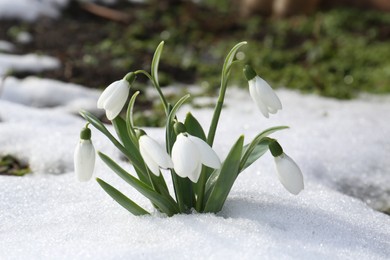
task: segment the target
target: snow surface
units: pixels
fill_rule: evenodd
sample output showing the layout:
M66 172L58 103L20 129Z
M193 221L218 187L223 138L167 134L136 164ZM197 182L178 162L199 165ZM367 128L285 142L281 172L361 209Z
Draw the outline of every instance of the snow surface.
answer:
M297 196L290 195L277 180L273 159L268 153L239 176L222 211L217 214L179 215L169 218L156 214L145 217L135 217L122 208L100 189L96 182L78 183L74 178L72 157L80 128L85 124L82 119L61 109L31 107L31 102L18 102L33 94L38 83L28 87L28 81L10 80L9 84L24 91L7 92L8 100L0 99L0 154L12 154L27 161L35 173L24 177L0 176L0 259L187 259L388 259L390 255L390 217L373 210L362 201L341 193L356 195L375 207L388 207L390 186L389 175L390 127L386 119L390 112L389 97L364 97L351 101L339 101L283 90L277 91L285 108L269 120L262 117L251 101L247 91L228 88L227 107L223 111L214 148L223 159L238 135L244 133L248 141L267 126L288 125L292 128L275 134L287 153L301 166L305 179L305 190ZM148 210L153 211L150 203L120 179L98 159L96 166L96 175L112 184ZM93 141L96 147L120 161L120 155L99 132L93 130ZM70 96L52 94L64 86L53 81L40 91L49 93L46 97L55 97L59 107L71 102ZM185 106L178 114L181 120L189 109L206 127L211 117L211 109L195 109ZM148 128L147 133L162 142L164 134L162 129ZM78 86L68 90L78 96ZM131 171L131 167L121 160L122 165ZM22 92L25 96L17 97Z
M47 16L53 18L57 18L60 14L60 9L68 4L69 0L0 0L0 19L18 19L31 22L35 20L41 16Z
M13 54L8 54L0 53L0 77L6 74L11 70L21 72L35 72L35 73L47 70L57 69L61 65L58 59L51 57L42 55L32 54L19 55Z

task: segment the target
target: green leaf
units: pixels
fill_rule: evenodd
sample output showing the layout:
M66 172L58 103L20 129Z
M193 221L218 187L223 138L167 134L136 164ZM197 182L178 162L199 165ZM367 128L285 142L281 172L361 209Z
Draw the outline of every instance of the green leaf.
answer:
M278 127L273 127L265 130L259 134L253 139L251 143L245 146L244 147L243 154L241 159L240 168L240 172L247 168L248 167L259 158L268 150L268 145L266 148L263 146L269 144L263 139L265 138L269 135L277 131L289 128L288 126L276 126Z
M133 111L134 106L136 99L140 92L138 91L136 91L131 98L129 102L129 103L126 115L126 122L127 130L132 139L134 140L137 138L134 130Z
M152 60L151 69L151 74L153 78L154 79L156 84L159 85L158 76L158 69L160 57L163 49L164 43L164 41L162 41L157 47Z
M128 183L143 195L146 197L154 204L163 212L170 216L175 215L173 214L179 213L179 209L175 201L171 198L167 198L153 190L152 188L143 182L134 177L122 168L117 164L109 157L103 153L98 152L99 155L104 162L120 177Z
M263 139L258 143L256 145L252 151L253 152L249 153L249 156L245 162L241 168L240 166L240 172L244 171L244 170L268 151L268 146L269 142L267 139ZM243 151L244 151L249 147L249 143L248 145L245 145Z
M120 117L116 117L112 122L117 134L125 147L127 154L131 155L131 157L127 156L132 163L140 180L151 186L151 182L148 176L146 167L142 157L139 151L138 144L139 143L135 144L129 135L127 129L127 123Z
M171 151L173 144L174 144L176 135L175 135L173 127L174 123L174 120L176 116L176 114L178 110L185 102L190 96L189 93L178 100L177 102L170 111L170 112L167 119L166 128L167 149L169 154L171 153Z
M127 130L127 128L126 121L122 118L118 116L112 120L112 123L119 138L123 144L126 149L130 151L138 150L138 145L134 143L129 134ZM142 161L140 154L136 154L138 161Z
M238 173L242 151L243 148L244 136L240 136L240 137L233 146L224 162L221 167L219 176L207 200L204 210L204 212L212 212L216 213L221 210L232 187L238 175Z
M109 184L102 180L98 178L96 178L96 179L98 183L108 195L112 197L115 201L134 215L138 216L141 215L149 215L149 212L148 212L138 205L115 188Z
M193 136L195 136L205 141L206 141L206 136L204 131L202 127L196 118L189 112L188 112L185 119L184 124L188 133Z

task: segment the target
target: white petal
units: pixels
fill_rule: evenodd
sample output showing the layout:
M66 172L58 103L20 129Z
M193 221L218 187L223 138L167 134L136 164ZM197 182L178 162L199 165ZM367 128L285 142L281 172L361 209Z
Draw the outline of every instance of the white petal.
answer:
M247 83L249 83L249 91L252 98L255 103L259 109L260 111L264 116L264 117L269 118L268 109L264 103L263 102L261 97L258 92L256 88L255 80L251 80Z
M274 91L268 83L264 80L258 76L255 77L256 81L256 89L259 94L260 95L263 102L268 107L272 108L272 110L277 110L282 109L282 105L278 97Z
M167 152L153 139L146 135L144 135L140 137L139 142L140 148L144 149L155 163L161 167L166 169L169 168L173 168L173 164Z
M199 179L201 173L202 167L203 166L199 163L197 167L196 167L194 171L189 174L188 177L192 182L197 183Z
M93 174L95 162L95 150L91 141L89 140L81 140L76 147L74 155L74 168L76 175L76 176L79 181L84 182L90 180Z
M158 165L153 159L148 152L147 148L146 150L140 143L140 152L142 157L144 161L148 167L152 172L154 175L159 176L160 174L160 170Z
M173 146L172 151L172 159L174 167L175 172L180 176L184 178L189 176L192 172L193 173L200 163L200 156L197 149L194 145L187 137L180 133L177 137L176 141Z
M129 93L129 86L127 82L123 80L121 80L116 84L116 88L115 89L111 94L111 96L107 97L103 105L104 109L106 109L106 115L109 120L111 120L115 118L121 111L127 100Z
M275 159L275 161L279 180L288 191L293 194L296 195L302 190L304 189L303 176L299 167L298 166L290 157L283 153L281 156L273 158Z
M102 93L98 100L97 105L98 108L102 109L107 98L112 95L112 94L116 87L117 81L116 81L112 83L102 92Z
M219 169L221 166L221 162L219 158L215 152L206 142L199 138L194 136L188 136L188 137L196 146L198 150L200 155L200 159L203 164L207 166L215 169Z

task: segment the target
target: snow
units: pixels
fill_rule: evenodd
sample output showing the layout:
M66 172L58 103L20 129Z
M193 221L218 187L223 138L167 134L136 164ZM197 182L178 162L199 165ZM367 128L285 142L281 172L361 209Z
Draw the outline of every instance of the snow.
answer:
M60 67L60 63L58 59L49 56L33 54L18 55L14 54L8 54L0 53L0 76L4 75L9 71L14 70L12 71L25 72L40 72L45 70L49 70L56 69Z
M70 0L0 0L0 20L19 20L27 22L32 22L36 21L39 17L59 18L61 14L61 10L65 8L70 2ZM108 5L116 3L119 0L80 0L80 2L93 2L100 3ZM128 2L140 3L144 2L144 0L128 0Z
M60 14L60 9L67 5L69 0L0 0L0 19L17 19L25 21L31 22L35 20L41 16L45 16L53 18L57 18Z
M260 131L267 127L279 125L289 125L291 129L274 134L285 150L300 166L305 177L305 190L297 196L290 195L278 181L272 157L268 153L239 176L222 211L217 214L178 215L168 218L154 212L152 216L134 217L116 203L94 182L78 183L75 179L72 159L80 128L85 124L84 120L65 109L73 100L85 94L91 100L97 100L96 92L79 86L52 81L30 78L23 80L8 78L0 104L0 154L12 154L28 162L35 173L24 177L0 176L0 259L13 259L194 259L387 259L390 254L390 217L372 209L366 203L375 208L389 207L390 165L388 157L390 151L389 124L385 119L390 112L390 96L366 96L350 101L340 101L283 90L277 92L283 104L283 110L269 119L263 118L252 102L247 91L228 88L227 105L222 113L214 148L222 159L239 135L244 133L247 142ZM153 211L150 203L120 179L98 159L95 174L115 186L148 210ZM120 155L100 133L92 129L95 148L110 155L131 171L131 166L120 160ZM183 107L178 116L181 120L189 110L207 127L212 114L211 108L193 109L188 105ZM148 134L162 142L164 134L161 128L145 128ZM169 176L165 175L169 186Z
M16 103L34 107L52 108L61 110L76 114L81 110L87 110L99 115L103 113L103 111L96 109L96 101L101 93L99 90L90 89L80 85L69 83L65 83L50 79L42 79L32 76L23 79L19 79L12 77L7 77L3 84L3 88L2 99Z

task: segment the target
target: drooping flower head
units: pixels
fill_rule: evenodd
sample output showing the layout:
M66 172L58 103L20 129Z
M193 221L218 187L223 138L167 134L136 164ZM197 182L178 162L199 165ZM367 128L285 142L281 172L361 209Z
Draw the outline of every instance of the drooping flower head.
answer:
M130 73L123 78L123 79L116 81L112 83L104 90L99 98L97 103L97 107L106 110L106 115L109 120L113 120L120 113L126 102L129 95L130 85L135 79L135 73Z
M267 118L269 118L269 113L274 114L278 111L282 109L282 105L278 97L269 84L264 80L258 76L251 66L246 65L244 69L244 73L248 81L250 94L253 100L263 115Z
M80 134L80 140L76 147L74 154L74 168L77 179L81 182L89 181L92 177L94 169L95 161L95 150L91 140L91 130L87 127L83 128Z
M161 175L160 174L160 168L166 169L173 168L173 164L171 159L166 151L153 139L145 134L143 134L139 139L140 153L149 169L157 176Z
M192 182L197 183L201 173L202 164L215 169L219 169L221 165L220 159L214 151L206 142L199 138L188 134L189 133L180 133L177 137L172 149L172 159L175 171L179 176L184 178L188 177Z
M301 171L299 167L289 156L284 153L282 148L276 140L272 140L269 146L271 152L274 157L278 178L279 180L285 188L287 190L292 194L296 195L304 189L304 185L303 176Z

